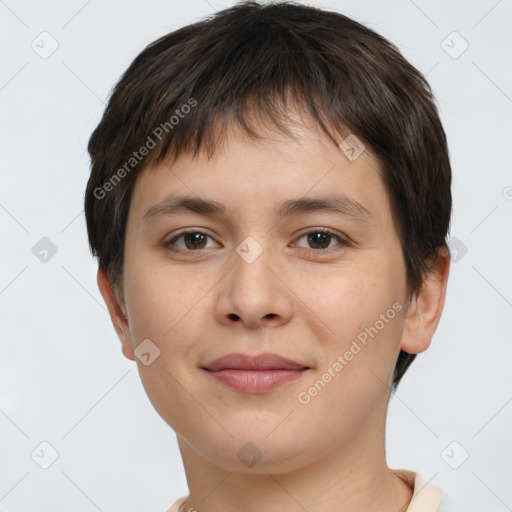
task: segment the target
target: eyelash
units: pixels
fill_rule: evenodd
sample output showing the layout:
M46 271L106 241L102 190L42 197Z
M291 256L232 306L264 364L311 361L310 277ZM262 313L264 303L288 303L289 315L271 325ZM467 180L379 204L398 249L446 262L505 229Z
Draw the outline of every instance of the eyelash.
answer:
M317 254L322 253L329 253L338 248L348 246L349 242L333 232L323 228L316 228L299 236L298 241L309 234L322 233L329 235L340 243L336 246L325 249L300 248L309 252ZM200 252L205 249L192 250L172 247L177 240L188 234L201 234L211 238L213 238L206 233L199 230L190 230L179 233L163 245L173 252L186 252L191 253L196 252Z

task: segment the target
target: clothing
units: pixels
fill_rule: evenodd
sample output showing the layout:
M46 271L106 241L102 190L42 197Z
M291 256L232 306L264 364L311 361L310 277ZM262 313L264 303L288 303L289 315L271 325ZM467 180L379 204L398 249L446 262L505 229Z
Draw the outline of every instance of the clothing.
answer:
M398 469L394 469L394 473L407 483L413 490L413 496L405 512L438 512L442 497L442 490L436 486L427 484L423 478L417 473L408 470ZM179 507L187 498L187 496L179 498L166 512L178 512Z

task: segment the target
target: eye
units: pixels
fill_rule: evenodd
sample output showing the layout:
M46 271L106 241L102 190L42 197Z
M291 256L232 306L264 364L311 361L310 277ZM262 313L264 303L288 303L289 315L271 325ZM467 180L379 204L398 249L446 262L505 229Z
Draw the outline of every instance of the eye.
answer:
M169 241L165 243L165 246L170 248L174 251L173 246L175 246L179 249L185 251L193 251L206 248L207 239L212 237L200 231L187 231L179 234L173 238ZM185 246L179 246L176 242L182 238Z
M332 241L337 240L338 244L336 245L344 246L348 245L348 242L339 236L332 232L321 228L319 228L302 235L298 240L305 238L307 243L310 247L305 248L314 251L326 252L337 247L335 246L330 246Z
M300 236L298 240L305 239L309 247L302 247L313 252L328 252L338 246L347 246L348 242L338 235L328 230L322 228L318 228ZM207 248L207 241L209 238L213 240L209 235L201 231L187 231L178 234L164 245L171 250L190 252L196 251ZM333 246L331 245L334 240L338 240L338 244ZM178 242L182 242L180 245Z

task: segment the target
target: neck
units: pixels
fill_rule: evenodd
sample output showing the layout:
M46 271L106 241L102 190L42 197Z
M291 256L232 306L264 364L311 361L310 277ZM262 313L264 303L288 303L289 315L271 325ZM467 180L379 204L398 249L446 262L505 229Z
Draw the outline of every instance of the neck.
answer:
M369 444L367 435L339 447L332 447L310 464L277 474L269 471L248 474L222 468L203 457L178 434L178 441L184 464L190 493L179 511L186 512L194 509L198 512L232 512L243 510L247 512L294 512L298 510L313 510L326 512L402 512L406 510L412 497L412 489L386 466L385 457L383 429L377 429L383 436L373 436Z

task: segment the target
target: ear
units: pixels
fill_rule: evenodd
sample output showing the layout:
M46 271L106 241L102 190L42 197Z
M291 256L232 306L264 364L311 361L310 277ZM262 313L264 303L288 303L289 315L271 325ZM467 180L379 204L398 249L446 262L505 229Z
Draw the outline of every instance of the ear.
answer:
M406 352L416 354L424 351L430 346L431 340L439 322L444 305L450 265L450 254L445 248L441 248L434 263L419 292L412 299L406 317L402 339L400 348Z
M117 301L114 295L107 275L105 271L100 268L99 267L97 275L97 281L100 292L107 306L110 317L116 332L122 344L122 351L125 357L131 360L135 360L135 356L133 350L133 346L124 304L121 301L121 306Z

